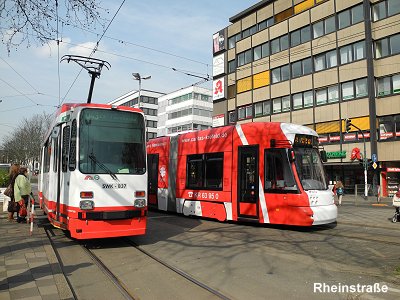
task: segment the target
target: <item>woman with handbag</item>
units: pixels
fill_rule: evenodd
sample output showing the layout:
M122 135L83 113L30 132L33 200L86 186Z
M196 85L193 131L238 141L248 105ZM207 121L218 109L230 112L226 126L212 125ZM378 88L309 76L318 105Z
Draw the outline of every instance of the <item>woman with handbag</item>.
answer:
M14 187L16 178L19 174L20 166L19 164L13 164L10 168L9 176L10 184L9 183L10 191L10 195L9 193L10 200L8 206L8 219L9 223L14 221L14 212L17 212L17 219L18 217L18 210L19 212L18 202L15 201L14 192Z
M31 192L32 192L31 185L27 177L28 173L28 169L25 167L21 167L19 171L19 173L15 180L14 189L14 198L20 202L21 207L25 207L25 211L28 206L28 204ZM17 221L18 223L23 222L26 216L26 215L22 216L18 216Z
M336 194L338 197L338 205L341 206L343 196L344 192L344 187L343 183L339 180L335 183L334 190Z

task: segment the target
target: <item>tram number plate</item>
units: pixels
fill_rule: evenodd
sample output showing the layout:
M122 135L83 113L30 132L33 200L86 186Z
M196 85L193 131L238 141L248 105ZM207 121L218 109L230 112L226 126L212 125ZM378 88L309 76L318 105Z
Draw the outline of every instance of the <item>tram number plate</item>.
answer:
M127 185L128 184L115 183L113 184L103 184L102 187L104 189L126 189Z
M192 199L197 199L218 200L219 196L218 193L206 192L188 192L188 197Z

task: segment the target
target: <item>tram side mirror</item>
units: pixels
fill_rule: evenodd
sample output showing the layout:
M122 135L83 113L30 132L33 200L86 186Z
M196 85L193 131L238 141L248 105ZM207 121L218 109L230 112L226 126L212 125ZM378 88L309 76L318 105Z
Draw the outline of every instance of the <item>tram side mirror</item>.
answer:
M292 163L295 161L295 153L294 149L289 149L288 152L288 158L291 164Z
M60 128L58 127L54 127L51 134L51 138L56 139L57 139L60 133Z
M327 160L327 152L325 150L321 150L323 151L320 151L320 155L323 162L327 162L328 158Z

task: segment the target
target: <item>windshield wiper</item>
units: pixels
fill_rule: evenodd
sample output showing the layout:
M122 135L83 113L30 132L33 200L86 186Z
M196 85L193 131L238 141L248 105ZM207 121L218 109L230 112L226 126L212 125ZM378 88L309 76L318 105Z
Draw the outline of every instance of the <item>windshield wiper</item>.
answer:
M104 171L110 175L114 180L118 180L118 179L115 173L112 172L108 167L101 163L97 160L94 154L89 154L88 157Z

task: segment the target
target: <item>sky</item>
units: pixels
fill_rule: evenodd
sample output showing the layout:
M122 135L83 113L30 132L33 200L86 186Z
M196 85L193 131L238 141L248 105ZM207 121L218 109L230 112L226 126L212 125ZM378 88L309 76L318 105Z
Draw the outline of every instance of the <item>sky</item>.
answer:
M123 1L119 0L102 1L101 6L109 10L103 15L110 26L100 41L98 49L92 57L106 61L111 65L110 69L103 68L101 75L95 82L92 103L106 103L133 90L138 90L138 81L133 79L132 73L139 73L142 77L151 76L150 80L142 80L142 89L168 93L199 82L200 78L183 74L187 73L202 77L212 76L212 35L230 24L229 18L255 4L258 0L179 0L167 1L163 0L125 1L114 20L110 22ZM86 102L90 84L90 75L74 62L60 61L64 55L77 55L88 56L104 32L103 27L91 28L87 31L80 28L59 24L59 47L55 41L43 46L37 43L23 44L9 53L4 45L0 43L0 146L5 137L11 134L23 121L43 112L49 114L54 113L60 103ZM211 81L200 86L211 88Z

